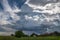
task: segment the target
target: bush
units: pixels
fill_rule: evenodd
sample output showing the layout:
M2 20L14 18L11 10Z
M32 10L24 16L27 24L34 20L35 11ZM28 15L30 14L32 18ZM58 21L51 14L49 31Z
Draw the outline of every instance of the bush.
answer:
M33 33L29 36L33 37L37 37L38 35L34 33Z
M14 36L14 34L11 34L11 36Z
M21 31L16 31L15 33L15 37L23 37L24 35L25 34Z

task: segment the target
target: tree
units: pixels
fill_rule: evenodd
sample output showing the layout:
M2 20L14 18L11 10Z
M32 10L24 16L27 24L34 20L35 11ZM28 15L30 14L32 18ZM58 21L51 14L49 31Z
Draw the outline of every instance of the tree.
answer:
M39 36L37 34L33 33L32 32L31 37L34 37Z
M59 36L60 34L59 32L55 31L54 34L55 36Z
M15 33L15 37L23 37L24 35L25 34L21 31L16 31Z
M11 36L14 36L14 34L11 34Z

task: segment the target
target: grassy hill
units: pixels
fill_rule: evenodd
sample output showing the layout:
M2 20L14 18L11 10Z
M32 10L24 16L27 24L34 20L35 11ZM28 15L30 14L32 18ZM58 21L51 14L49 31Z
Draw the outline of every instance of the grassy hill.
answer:
M39 37L24 37L18 38L10 36L0 36L0 40L60 40L60 36L51 36Z

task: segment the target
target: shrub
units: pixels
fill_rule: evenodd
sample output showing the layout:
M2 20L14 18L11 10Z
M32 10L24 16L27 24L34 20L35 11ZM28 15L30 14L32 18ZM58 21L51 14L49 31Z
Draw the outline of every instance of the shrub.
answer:
M24 35L25 34L21 31L16 31L15 33L15 37L23 37Z

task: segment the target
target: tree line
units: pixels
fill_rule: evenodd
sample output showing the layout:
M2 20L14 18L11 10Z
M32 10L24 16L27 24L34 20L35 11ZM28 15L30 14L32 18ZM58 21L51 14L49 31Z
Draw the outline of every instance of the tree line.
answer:
M25 34L21 31L16 31L15 34L11 34L11 36L14 36L19 38L22 37L35 37L46 36L60 36L60 33L56 31L51 33L46 33L38 35L34 33L33 32L30 36Z

